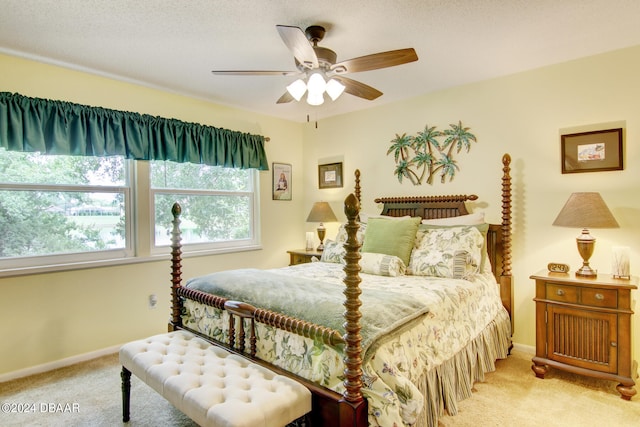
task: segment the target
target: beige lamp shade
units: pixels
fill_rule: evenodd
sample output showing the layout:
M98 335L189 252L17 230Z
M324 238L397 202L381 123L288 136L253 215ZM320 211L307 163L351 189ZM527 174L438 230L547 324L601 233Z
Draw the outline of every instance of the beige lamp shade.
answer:
M321 251L325 248L324 247L323 243L326 232L323 222L337 222L338 220L330 206L328 202L315 202L307 218L306 222L318 222L320 223L317 229L318 236L320 241L320 244L316 250Z
M596 239L590 235L588 228L618 228L619 226L617 222L599 193L595 192L581 192L572 194L569 198L553 223L556 226L583 228L582 233L576 240L579 252L583 260L583 264L581 268L575 272L577 276L592 277L597 277L597 272L590 267L589 260L594 250Z
M595 228L618 228L619 226L617 222L599 193L595 192L580 192L571 194L569 198L553 223L552 225L568 227Z
M338 220L330 206L328 202L315 202L305 222L337 222Z

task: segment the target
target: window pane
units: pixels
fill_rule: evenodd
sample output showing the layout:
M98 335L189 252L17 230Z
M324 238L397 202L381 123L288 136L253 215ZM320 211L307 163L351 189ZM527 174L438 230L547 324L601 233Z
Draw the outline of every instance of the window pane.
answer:
M45 155L37 153L31 153L7 151L0 147L0 183L56 184L110 186L120 186L125 185L125 178L124 157L96 157Z
M162 246L169 245L173 218L171 214L171 208L175 202L179 202L182 209L181 220L182 244L230 241L248 239L252 238L252 195L197 195L155 194L155 246Z
M152 188L172 189L194 189L213 190L236 191L251 191L251 171L245 170L219 167L187 163L178 163L166 161L150 161L151 177L151 184Z
M125 234L124 193L103 193L72 191L31 191L5 190L0 192L0 258L47 255L118 249L125 248Z

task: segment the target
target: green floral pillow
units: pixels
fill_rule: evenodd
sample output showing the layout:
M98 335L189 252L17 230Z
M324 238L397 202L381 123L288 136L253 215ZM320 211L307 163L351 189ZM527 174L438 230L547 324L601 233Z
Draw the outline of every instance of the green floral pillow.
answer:
M324 243L324 249L322 253L320 261L324 262L333 263L338 263L345 264L344 258L346 251L344 248L344 243L331 240L326 240Z
M397 277L405 274L406 267L402 260L396 256L374 253L363 252L361 255L360 265L363 273L385 276Z
M424 231L424 235L417 243L412 252L407 274L452 278L469 278L478 273L482 257L482 250L484 243L484 237L477 227L471 226L464 226L460 227L453 227L429 229Z
M346 243L347 239L346 223L339 226L338 232L336 236L336 241L342 243ZM365 232L366 232L367 224L368 223L362 222L359 223L359 228L356 235L357 240L359 241L361 245L363 244Z
M488 256L486 242L486 238L489 228L489 223L483 223L476 224L468 223L462 223L455 225L434 225L429 222L427 223L423 220L418 229L414 246L415 248L419 247L427 231L432 229L451 228L453 227L472 226L478 229L482 234L484 241L480 266L480 271L483 272L487 271L491 273L491 265ZM463 218L466 216L453 217L456 218Z

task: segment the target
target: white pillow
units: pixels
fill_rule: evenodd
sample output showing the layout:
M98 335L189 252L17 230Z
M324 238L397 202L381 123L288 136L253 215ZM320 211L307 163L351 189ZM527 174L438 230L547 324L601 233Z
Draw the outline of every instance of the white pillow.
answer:
M406 216L398 217L384 215L376 214L372 214L360 213L360 221L363 223L367 223L369 218L374 218L395 219L399 219L397 220L410 218L410 216Z
M404 262L396 256L376 253L364 252L361 255L360 265L363 273L385 276L398 277L396 276L404 275L406 268Z
M433 219L426 219L422 220L421 224L438 225L476 225L485 223L484 211L475 213L453 217Z

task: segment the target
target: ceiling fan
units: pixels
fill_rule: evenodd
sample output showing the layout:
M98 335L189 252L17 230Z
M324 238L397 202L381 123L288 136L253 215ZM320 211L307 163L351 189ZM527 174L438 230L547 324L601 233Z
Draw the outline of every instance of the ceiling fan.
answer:
M296 71L269 71L213 70L212 73L218 75L231 75L250 76L261 75L296 76L301 77L288 86L286 91L276 102L280 104L300 99L307 92L307 102L312 105L319 105L323 103L325 91L334 101L343 92L368 100L374 100L383 94L371 86L343 76L346 74L380 69L400 65L418 60L415 50L410 48L381 52L338 62L336 53L332 50L317 45L325 36L325 28L318 25L309 26L304 32L298 27L293 26L277 25L276 27L282 39L295 58Z

